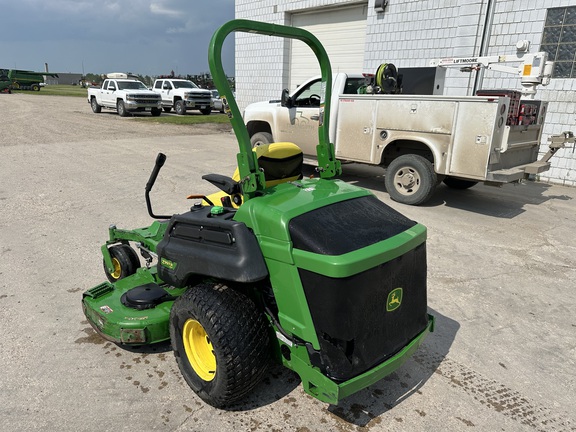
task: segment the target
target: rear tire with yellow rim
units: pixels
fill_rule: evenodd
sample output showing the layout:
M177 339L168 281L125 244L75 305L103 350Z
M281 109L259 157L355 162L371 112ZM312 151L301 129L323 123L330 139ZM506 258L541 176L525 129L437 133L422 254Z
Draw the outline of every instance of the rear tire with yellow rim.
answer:
M212 283L202 283L188 289L173 305L170 317L170 333L172 346L180 371L194 392L210 405L217 407L229 406L247 394L258 384L264 373L269 362L270 351L269 346L268 324L263 314L249 297L222 284Z

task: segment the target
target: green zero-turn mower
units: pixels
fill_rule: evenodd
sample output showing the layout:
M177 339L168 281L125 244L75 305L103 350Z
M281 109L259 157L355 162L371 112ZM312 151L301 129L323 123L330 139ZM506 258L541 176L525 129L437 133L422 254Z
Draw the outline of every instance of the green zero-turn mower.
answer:
M408 219L383 203L368 191L333 178L342 172L328 137L331 82L331 68L326 52L316 37L302 29L245 20L233 20L220 27L212 37L208 60L215 84L226 100L226 109L238 141L238 181L222 175L209 174L202 177L225 192L216 206L207 196L184 213L166 216L153 214L149 194L166 157L160 153L145 190L148 212L155 221L148 227L126 231L111 225L108 240L102 247L104 269L109 280L83 293L82 306L88 321L101 336L122 345L140 346L170 340L179 368L190 386L206 403L223 408L244 397L258 382L272 358L300 375L305 392L331 405L383 378L405 362L433 329L435 319L427 313L425 227ZM295 180L286 175L287 181L270 183L250 139L221 65L221 46L233 30L302 40L313 50L321 66L322 80L317 177ZM141 264L137 249L146 265Z

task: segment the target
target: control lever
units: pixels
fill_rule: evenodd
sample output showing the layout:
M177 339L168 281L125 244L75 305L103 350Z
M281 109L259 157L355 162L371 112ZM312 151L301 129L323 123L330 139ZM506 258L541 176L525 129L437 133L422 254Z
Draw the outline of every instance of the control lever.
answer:
M147 183L145 189L145 196L148 213L152 218L157 219L169 219L173 216L169 215L156 215L153 213L150 198L150 192L156 180L160 170L164 164L166 160L166 156L162 153L158 153L153 170Z
M158 153L155 163L155 165L149 179L146 185L146 190L147 192L151 191L152 188L156 180L160 170L164 164L166 160L166 155L162 153Z

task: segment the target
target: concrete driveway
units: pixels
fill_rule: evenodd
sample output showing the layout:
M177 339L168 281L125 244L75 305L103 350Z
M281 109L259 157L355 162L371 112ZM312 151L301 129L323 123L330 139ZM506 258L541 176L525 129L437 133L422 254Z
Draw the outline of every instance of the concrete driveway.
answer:
M436 329L413 358L394 374L333 407L305 395L296 374L275 366L249 398L230 411L216 410L198 399L181 377L168 345L126 350L99 338L86 321L80 308L81 292L104 280L100 250L110 224L131 228L149 225L143 190L158 150L169 156L151 195L156 212L183 212L190 204L185 195L215 191L200 175L211 172L231 174L235 165L236 144L233 135L222 130L151 124L109 113L93 114L84 99L17 94L0 96L3 123L0 135L0 365L0 429L7 431L461 431L576 431L576 248L576 189L535 183L497 189L479 185L467 191L455 191L441 186L426 207L410 207L392 202L385 191L382 170L351 164L345 166L344 179L370 189L384 202L428 227L429 311L437 317Z

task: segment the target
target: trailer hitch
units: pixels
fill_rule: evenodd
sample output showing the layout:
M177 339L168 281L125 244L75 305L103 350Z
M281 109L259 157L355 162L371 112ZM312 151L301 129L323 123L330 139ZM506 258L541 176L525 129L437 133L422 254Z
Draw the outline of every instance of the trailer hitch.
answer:
M548 143L549 149L545 156L542 159L543 162L547 162L558 150L566 147L566 146L571 144L573 153L576 147L575 144L575 137L573 131L565 131L560 134L552 135L548 137Z

